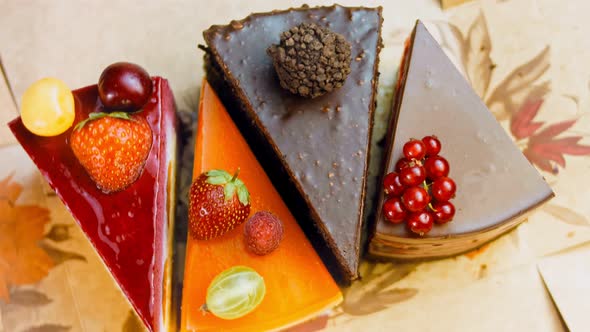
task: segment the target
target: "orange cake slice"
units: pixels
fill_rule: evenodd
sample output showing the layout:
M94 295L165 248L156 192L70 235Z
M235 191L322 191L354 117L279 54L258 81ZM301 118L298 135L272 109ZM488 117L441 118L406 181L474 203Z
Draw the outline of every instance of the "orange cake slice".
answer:
M196 240L188 235L183 293L181 331L256 331L281 329L301 322L337 305L343 298L340 290L271 182L215 93L204 79L202 86L195 151L194 178L206 171L214 169L233 171L240 169L240 178L247 186L250 193L251 211L270 211L282 220L284 228L283 240L275 251L264 256L258 256L247 252L243 238L243 224L224 235L210 240ZM261 275L266 285L266 294L260 305L248 315L232 320L225 320L200 310L206 299L207 288L216 275L229 268L238 265L250 266Z

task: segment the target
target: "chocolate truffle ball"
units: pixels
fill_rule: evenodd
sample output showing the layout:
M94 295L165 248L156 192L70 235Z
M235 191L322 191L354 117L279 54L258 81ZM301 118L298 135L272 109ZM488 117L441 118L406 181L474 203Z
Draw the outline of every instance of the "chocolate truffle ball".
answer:
M282 87L292 93L307 98L314 98L334 90L342 86L350 72L351 56L351 45L343 36L333 32L327 28L309 23L303 23L281 33L279 45L273 45L267 49L267 53L272 57L273 63Z

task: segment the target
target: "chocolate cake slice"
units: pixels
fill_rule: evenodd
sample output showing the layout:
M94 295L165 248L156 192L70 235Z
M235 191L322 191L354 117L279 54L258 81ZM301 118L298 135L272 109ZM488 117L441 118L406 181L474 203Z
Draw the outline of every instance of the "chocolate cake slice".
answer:
M361 243L361 234L369 150L378 77L378 56L381 46L381 8L351 8L336 5L329 7L305 7L250 15L245 19L222 26L213 26L203 33L207 44L206 64L207 76L272 180L335 277L344 283L357 278ZM310 23L327 28L345 38L351 45L350 73L341 87L316 98L305 98L282 88L267 49L280 42L280 33L303 23Z
M385 198L382 192L379 200L377 216L368 252L373 256L401 259L428 259L448 256L467 251L495 238L515 227L524 220L528 213L554 196L553 191L524 156L444 52L422 23L418 20L403 58L388 136L389 141L386 156L385 173L394 171L396 163L403 155L402 146L411 138L421 138L427 135L436 135L442 143L443 148L441 153L450 163L450 177L454 179L457 187L456 197L452 200L456 210L453 221L443 225L437 225L424 237L414 236L404 225L395 225L385 220L381 208Z

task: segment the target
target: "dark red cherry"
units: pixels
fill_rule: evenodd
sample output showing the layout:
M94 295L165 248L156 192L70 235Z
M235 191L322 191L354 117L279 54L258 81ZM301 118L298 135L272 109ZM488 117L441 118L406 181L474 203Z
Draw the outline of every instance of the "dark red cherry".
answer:
M440 156L427 157L424 163L424 166L426 173L427 178L434 180L438 179L438 178L447 176L449 174L450 168L448 161L444 158Z
M440 141L436 136L432 135L430 136L426 136L422 138L422 142L424 143L426 150L426 156L434 156L438 155L440 151L442 146Z
M423 142L419 140L413 139L412 139L403 145L403 153L406 159L411 160L415 159L416 160L420 160L424 158L426 152L426 148Z
M404 205L409 211L414 212L420 211L426 208L426 207L430 201L430 197L426 190L421 187L416 186L414 187L410 187L405 190L402 196L402 201Z
M409 160L405 158L402 158L398 160L395 167L395 171L399 173L401 170L407 167L409 167L410 162Z
M406 224L409 229L414 233L420 236L422 236L429 232L433 227L434 219L433 215L429 212L425 211L416 212L410 213L407 219Z
M400 178L398 174L394 172L391 172L384 177L383 184L383 188L386 195L396 196L400 196L403 192L405 188L405 186L400 182Z
M436 201L445 202L449 200L454 197L456 190L456 185L454 181L450 178L446 177L442 177L432 182L431 187L430 186L432 196Z
M98 86L98 90L99 96L104 106L110 110L118 110L132 112L141 109L148 101L152 92L152 81L148 73L141 67L133 63L119 62L110 65L103 71L99 79Z
M425 180L426 176L426 172L423 166L414 164L414 165L405 168L401 170L399 176L401 184L407 187L420 185Z
M390 197L384 202L383 207L384 218L392 223L397 224L403 222L407 216L407 212L399 197Z
M454 205L450 202L442 202L436 201L431 204L435 223L439 224L443 224L451 221L455 214L455 209Z

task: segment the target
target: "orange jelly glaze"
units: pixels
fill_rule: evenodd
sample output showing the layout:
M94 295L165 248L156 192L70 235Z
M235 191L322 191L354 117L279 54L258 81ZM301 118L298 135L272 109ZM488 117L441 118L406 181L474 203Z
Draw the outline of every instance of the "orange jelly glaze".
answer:
M265 256L258 256L248 253L243 242L243 225L216 239L205 241L194 240L189 235L186 255L181 326L183 331L237 331L270 330L283 328L313 317L340 302L342 298L341 292L250 149L213 90L207 82L203 80L195 153L194 178L206 170L223 169L231 173L240 168L240 176L250 191L252 213L266 209L278 216L284 224L284 237L278 249ZM266 286L266 294L260 306L246 316L233 320L223 320L209 313L205 314L199 310L205 301L207 288L214 277L222 271L236 265L244 265L255 269L264 279Z

